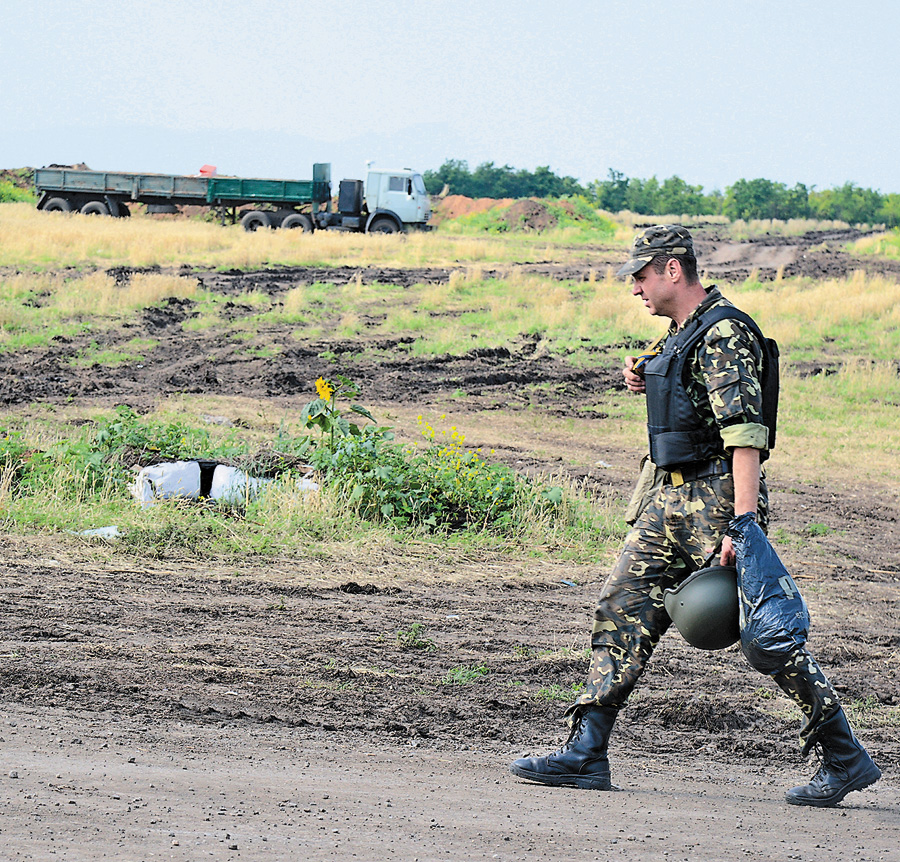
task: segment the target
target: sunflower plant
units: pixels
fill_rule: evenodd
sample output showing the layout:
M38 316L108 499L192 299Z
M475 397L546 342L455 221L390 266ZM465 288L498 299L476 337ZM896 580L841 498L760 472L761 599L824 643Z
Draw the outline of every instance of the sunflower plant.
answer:
M315 382L318 398L306 404L301 414L300 423L305 428L316 428L320 431L323 441L327 440L326 448L333 453L336 441L349 436L361 437L364 429L356 422L351 421L338 407L338 397L353 398L359 394L358 388L351 380L339 374L333 381L320 376ZM351 403L348 408L350 412L367 419L374 424L375 420L370 411L358 404Z
M378 426L369 410L352 402L345 408L338 401L349 401L358 395L358 388L348 379L340 376L331 381L321 377L316 382L317 399L306 405L301 416L301 425L319 430L320 441L309 460L318 470L336 498L363 517L438 531L472 528L505 530L515 527L518 513L555 507L559 489L546 489L532 484L505 465L488 463L480 449L473 451L465 446L465 435L454 426L447 431L437 431L420 416L418 424L427 444L424 449L393 443L394 434L391 428ZM351 420L359 415L370 422L362 425Z

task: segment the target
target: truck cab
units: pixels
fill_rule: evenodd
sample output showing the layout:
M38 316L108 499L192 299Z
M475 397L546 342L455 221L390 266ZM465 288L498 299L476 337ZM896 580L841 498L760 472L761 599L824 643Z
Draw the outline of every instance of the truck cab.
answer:
M365 203L369 214L366 228L367 232L393 232L410 228L428 229L427 224L431 215L430 199L420 173L407 168L394 170L369 170L365 186Z

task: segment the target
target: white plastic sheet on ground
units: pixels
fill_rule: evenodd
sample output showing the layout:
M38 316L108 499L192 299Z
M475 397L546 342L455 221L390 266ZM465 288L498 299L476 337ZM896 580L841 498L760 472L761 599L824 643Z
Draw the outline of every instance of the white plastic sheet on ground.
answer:
M129 487L130 492L143 507L151 506L159 500L178 498L199 499L201 494L201 465L195 461L179 461L151 465L141 469ZM251 476L236 467L218 465L214 468L209 498L227 505L239 505L255 500L266 487L272 484L273 480ZM297 482L297 491L305 495L319 490L319 485L307 476Z
M148 506L159 500L181 497L189 499L198 499L200 495L200 464L195 461L179 461L177 462L154 464L141 469L128 489L142 506Z
M227 505L237 505L256 499L261 489L270 484L272 480L249 476L237 468L223 465L217 465L214 470L210 495L211 498Z

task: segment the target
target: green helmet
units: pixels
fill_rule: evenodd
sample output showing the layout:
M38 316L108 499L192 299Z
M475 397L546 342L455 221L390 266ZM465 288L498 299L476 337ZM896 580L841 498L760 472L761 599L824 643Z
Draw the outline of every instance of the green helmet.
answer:
M676 588L664 590L664 603L666 610L681 634L688 643L699 649L712 650L722 649L736 642L740 635L736 569L731 566L712 566L694 572Z

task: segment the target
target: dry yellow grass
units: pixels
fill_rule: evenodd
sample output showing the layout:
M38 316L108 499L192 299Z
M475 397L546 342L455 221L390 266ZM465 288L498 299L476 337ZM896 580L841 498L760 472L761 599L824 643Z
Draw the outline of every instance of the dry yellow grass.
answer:
M75 213L48 213L36 211L30 204L0 204L0 265L42 268L61 266L90 267L126 264L136 266L188 264L207 267L251 267L267 265L347 264L394 266L451 266L463 261L537 260L543 252L524 239L514 242L476 237L456 237L445 234L417 232L393 235L369 235L327 231L305 234L298 231L265 230L248 233L240 227L188 220L158 220L150 217L119 219L85 216Z
M849 278L828 280L811 283L806 280L781 281L773 291L742 291L739 286L727 292L740 307L755 317L768 334L786 346L801 342L820 341L838 326L852 326L877 319L888 331L891 324L900 323L900 284L879 275L868 276L861 270L853 273Z
M167 274L149 273L136 273L124 285L118 285L114 278L104 272L98 271L75 277L61 273L17 274L0 279L0 325L7 329L32 311L22 305L22 299L29 295L40 295L42 309L59 317L70 318L93 316L112 316L148 306L170 296L189 297L197 293L198 279Z

